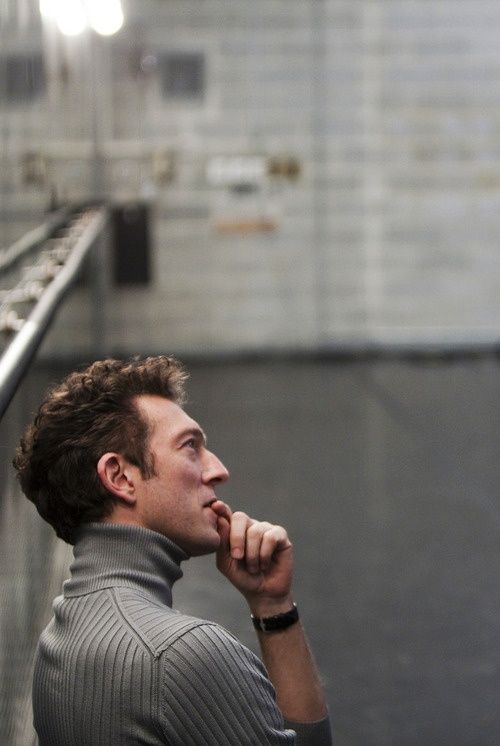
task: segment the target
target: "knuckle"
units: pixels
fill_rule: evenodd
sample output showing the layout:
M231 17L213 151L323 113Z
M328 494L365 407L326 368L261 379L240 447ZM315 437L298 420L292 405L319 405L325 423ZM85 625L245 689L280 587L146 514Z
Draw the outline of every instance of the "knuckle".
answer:
M255 522L249 526L247 532L249 536L253 537L261 535L263 532L262 525L263 524L259 522Z

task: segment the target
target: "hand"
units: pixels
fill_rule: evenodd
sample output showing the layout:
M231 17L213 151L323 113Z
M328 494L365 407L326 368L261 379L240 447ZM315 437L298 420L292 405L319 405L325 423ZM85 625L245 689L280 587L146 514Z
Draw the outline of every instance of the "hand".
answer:
M286 531L283 527L266 522L257 521L242 512L232 513L229 507L218 499L211 507L218 516L218 531L221 539L216 558L218 568L246 598L253 613L259 616L266 616L289 610L292 604L291 589L293 565L292 545Z

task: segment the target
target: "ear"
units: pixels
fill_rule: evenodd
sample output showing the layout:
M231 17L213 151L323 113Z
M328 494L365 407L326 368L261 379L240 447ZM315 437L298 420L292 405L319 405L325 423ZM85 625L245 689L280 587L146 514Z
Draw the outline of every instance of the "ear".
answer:
M106 489L126 503L130 505L135 504L136 500L135 488L133 470L130 464L122 455L112 452L103 454L97 464L97 472L101 482Z

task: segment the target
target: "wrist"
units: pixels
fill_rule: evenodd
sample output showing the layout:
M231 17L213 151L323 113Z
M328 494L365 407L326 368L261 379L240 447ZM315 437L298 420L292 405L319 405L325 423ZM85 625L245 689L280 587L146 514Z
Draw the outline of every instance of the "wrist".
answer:
M288 612L294 605L294 600L291 594L286 595L288 596L277 598L247 598L248 605L252 616L257 617L269 617Z

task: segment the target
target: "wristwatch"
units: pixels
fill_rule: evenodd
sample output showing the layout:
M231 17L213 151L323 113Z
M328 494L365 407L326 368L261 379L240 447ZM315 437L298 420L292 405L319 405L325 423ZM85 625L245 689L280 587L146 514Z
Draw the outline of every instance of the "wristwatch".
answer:
M268 617L257 617L251 614L251 618L254 626L257 630L264 632L271 632L283 630L296 623L299 619L298 608L294 602L293 607L289 611Z

